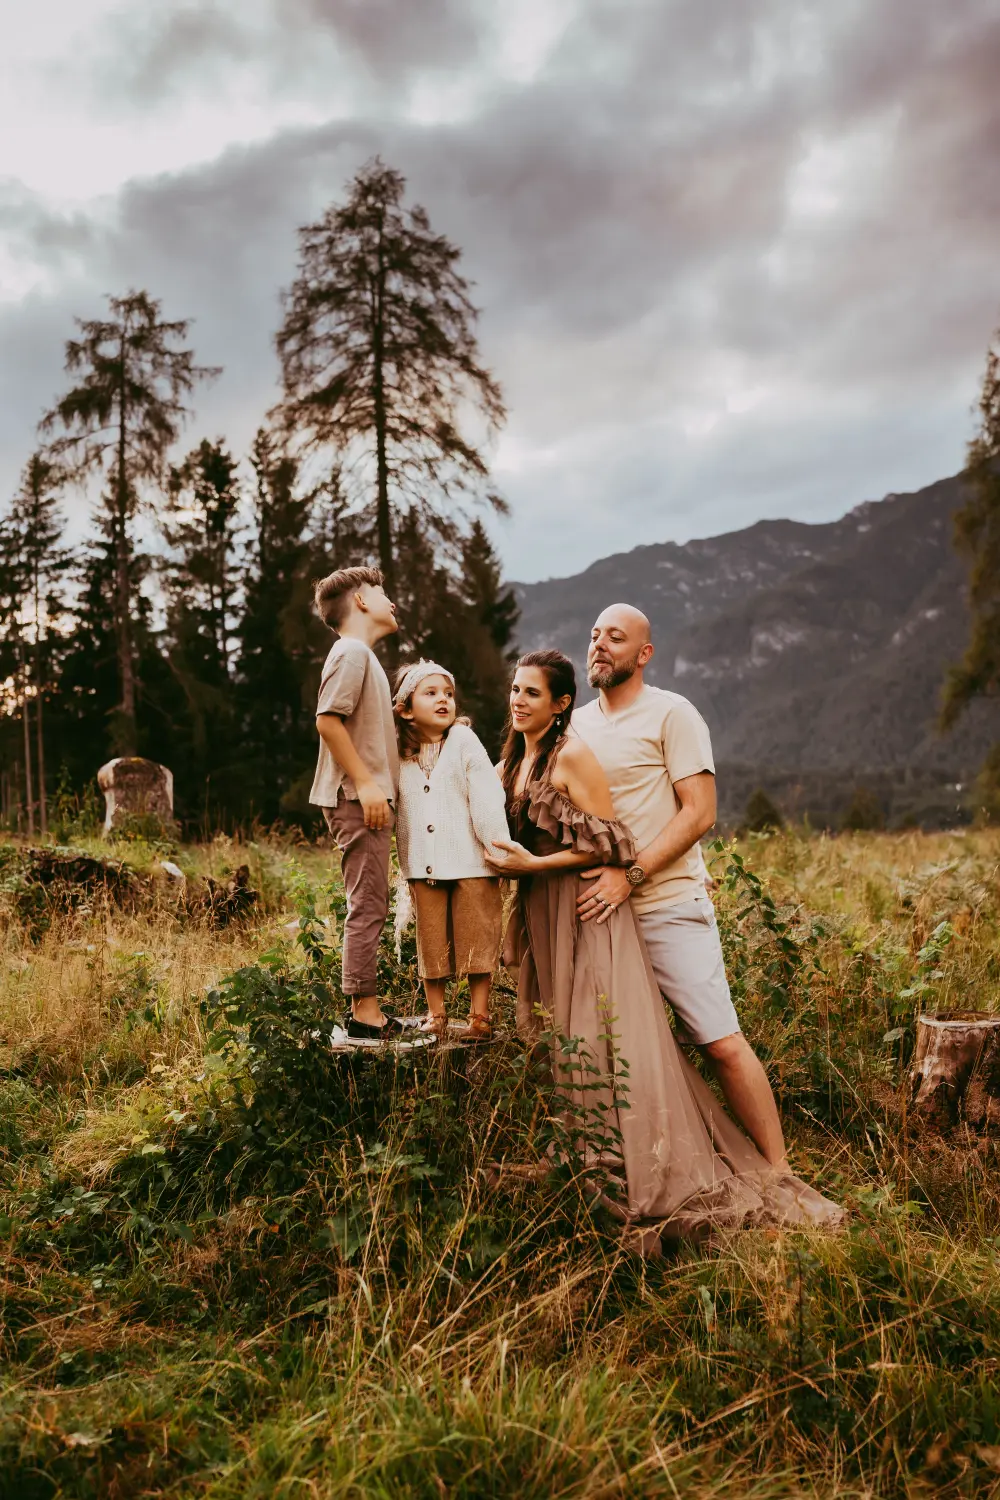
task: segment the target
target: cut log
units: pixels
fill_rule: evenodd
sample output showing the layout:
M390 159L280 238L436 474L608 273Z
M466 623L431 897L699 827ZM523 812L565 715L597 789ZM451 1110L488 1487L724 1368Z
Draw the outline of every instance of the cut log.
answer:
M974 1123L1000 1117L1000 1015L970 1011L949 1011L918 1016L916 1044L910 1075L910 1110L917 1118L939 1125L954 1125L960 1115Z
M135 904L146 890L147 882L123 861L103 858L47 847L26 849L24 879L27 884L46 886L50 903L54 909L70 911L87 898L102 894L119 906Z
M226 881L218 881L209 876L204 877L199 890L188 898L188 908L191 912L204 914L210 923L217 928L222 928L252 912L259 902L259 892L249 885L250 874L248 865L240 865Z

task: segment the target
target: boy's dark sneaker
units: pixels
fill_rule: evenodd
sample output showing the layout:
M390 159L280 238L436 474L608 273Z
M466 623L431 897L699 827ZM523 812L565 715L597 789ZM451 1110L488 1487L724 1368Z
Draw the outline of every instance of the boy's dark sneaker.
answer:
M378 1043L396 1039L402 1035L404 1028L395 1017L386 1016L382 1025L372 1025L356 1020L352 1015L346 1019L346 1030L349 1039L366 1041Z

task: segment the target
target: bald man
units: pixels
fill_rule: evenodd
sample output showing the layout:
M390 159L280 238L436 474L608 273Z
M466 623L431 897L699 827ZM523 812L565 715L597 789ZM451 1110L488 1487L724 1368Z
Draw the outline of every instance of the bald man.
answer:
M596 754L608 778L616 814L634 835L638 851L635 863L627 869L604 867L583 874L590 883L578 900L581 919L602 922L622 901L631 900L661 992L674 1009L684 1033L709 1059L729 1106L766 1158L778 1168L787 1165L779 1116L766 1073L742 1033L730 995L712 902L706 891L699 841L717 817L714 765L708 727L693 705L680 695L645 684L643 674L654 653L648 618L632 606L618 603L604 610L593 627L587 660L588 682L600 692L597 699L574 712L571 726Z

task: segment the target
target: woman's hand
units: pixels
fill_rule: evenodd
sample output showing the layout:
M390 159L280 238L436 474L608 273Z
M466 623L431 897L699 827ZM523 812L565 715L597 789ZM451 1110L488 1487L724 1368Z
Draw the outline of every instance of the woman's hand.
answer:
M500 874L507 876L525 875L534 873L543 867L543 862L519 843L505 840L493 840L493 848L505 852L495 857L487 855L487 862Z

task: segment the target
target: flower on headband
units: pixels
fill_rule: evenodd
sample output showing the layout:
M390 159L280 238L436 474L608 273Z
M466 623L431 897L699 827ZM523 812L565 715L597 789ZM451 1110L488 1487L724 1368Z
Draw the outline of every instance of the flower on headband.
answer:
M395 707L403 704L410 698L422 681L433 675L443 675L455 689L455 679L451 672L439 664L422 658L408 668L400 680L395 693L394 702Z

